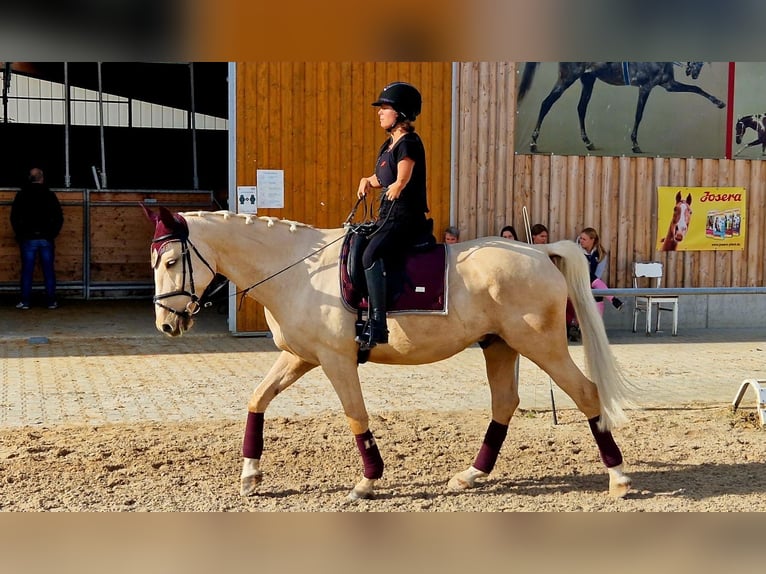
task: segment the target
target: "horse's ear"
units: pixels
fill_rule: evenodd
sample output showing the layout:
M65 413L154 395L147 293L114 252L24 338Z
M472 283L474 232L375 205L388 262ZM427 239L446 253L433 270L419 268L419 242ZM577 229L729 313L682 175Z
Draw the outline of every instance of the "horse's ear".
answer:
M678 191L675 198L676 202L677 203L681 202L682 198L681 192L679 191Z
M179 226L179 222L175 218L170 210L163 206L159 206L159 214L158 218L168 229L173 231L178 230Z
M687 204L690 205L691 205L692 201L692 196L690 192L687 196L686 201Z
M155 223L159 220L159 216L150 210L143 202L139 202L139 204L143 210L145 215L151 222Z

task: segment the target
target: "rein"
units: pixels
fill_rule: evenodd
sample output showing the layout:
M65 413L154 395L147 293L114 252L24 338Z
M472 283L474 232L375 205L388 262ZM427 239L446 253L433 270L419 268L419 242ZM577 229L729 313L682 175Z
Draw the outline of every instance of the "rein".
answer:
M235 296L242 294L240 301L240 308L246 294L251 290L260 285L286 271L298 264L310 258L344 238L344 235L319 248L300 259L278 271L248 287L233 294ZM364 210L365 218L368 212L368 208L365 196L358 199L351 211L343 223L343 227L349 228L351 232L355 232L365 225L364 223L355 225L351 223L360 204L364 201Z

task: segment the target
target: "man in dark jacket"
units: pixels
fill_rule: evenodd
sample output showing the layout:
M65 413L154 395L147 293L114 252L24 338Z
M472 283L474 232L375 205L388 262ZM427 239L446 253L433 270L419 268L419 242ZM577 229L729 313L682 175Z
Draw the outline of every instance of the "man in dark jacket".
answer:
M43 171L38 168L31 168L29 176L29 180L16 195L11 208L11 224L20 247L21 257L21 300L15 307L26 310L30 308L33 276L36 259L39 254L44 280L47 304L49 309L57 309L55 270L54 266L55 252L55 239L61 230L63 223L63 212L56 194L45 184Z

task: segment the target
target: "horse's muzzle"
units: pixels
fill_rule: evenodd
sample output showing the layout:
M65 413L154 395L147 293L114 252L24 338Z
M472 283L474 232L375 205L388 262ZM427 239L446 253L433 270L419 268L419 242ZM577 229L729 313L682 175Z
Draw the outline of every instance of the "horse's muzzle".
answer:
M193 323L191 316L183 315L168 315L163 320L156 323L156 326L159 331L171 337L181 336L192 327Z

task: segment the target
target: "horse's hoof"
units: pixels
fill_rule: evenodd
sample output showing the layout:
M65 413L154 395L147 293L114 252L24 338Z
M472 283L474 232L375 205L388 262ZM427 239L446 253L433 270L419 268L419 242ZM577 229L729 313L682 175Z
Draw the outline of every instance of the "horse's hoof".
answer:
M722 101L718 101L716 105L720 109L724 108L726 105L726 103Z
M349 502L356 502L360 500L370 500L374 498L374 492L369 492L358 490L355 487L348 495L345 499Z
M531 143L530 146L530 150L532 153L536 153L538 149L536 143Z
M595 149L595 145L590 142L586 142L586 148L591 151Z
M477 483L477 479L487 477L488 474L475 468L472 466L465 470L455 475L448 481L448 489L454 491L463 491L475 487Z
M631 481L627 476L622 480L618 481L610 482L609 492L609 496L613 498L624 498L629 492L631 488Z
M448 485L448 489L452 491L462 491L470 489L473 485L469 484L469 482L464 479L459 475L455 475L449 480Z
M633 145L632 150L635 153L639 154L643 153L641 149L638 145Z
M347 501L355 501L374 498L374 489L375 479L362 478L354 487L347 497Z
M263 481L263 473L259 471L259 472L253 475L245 476L241 477L241 485L240 494L243 496L249 496L254 495L258 487Z

